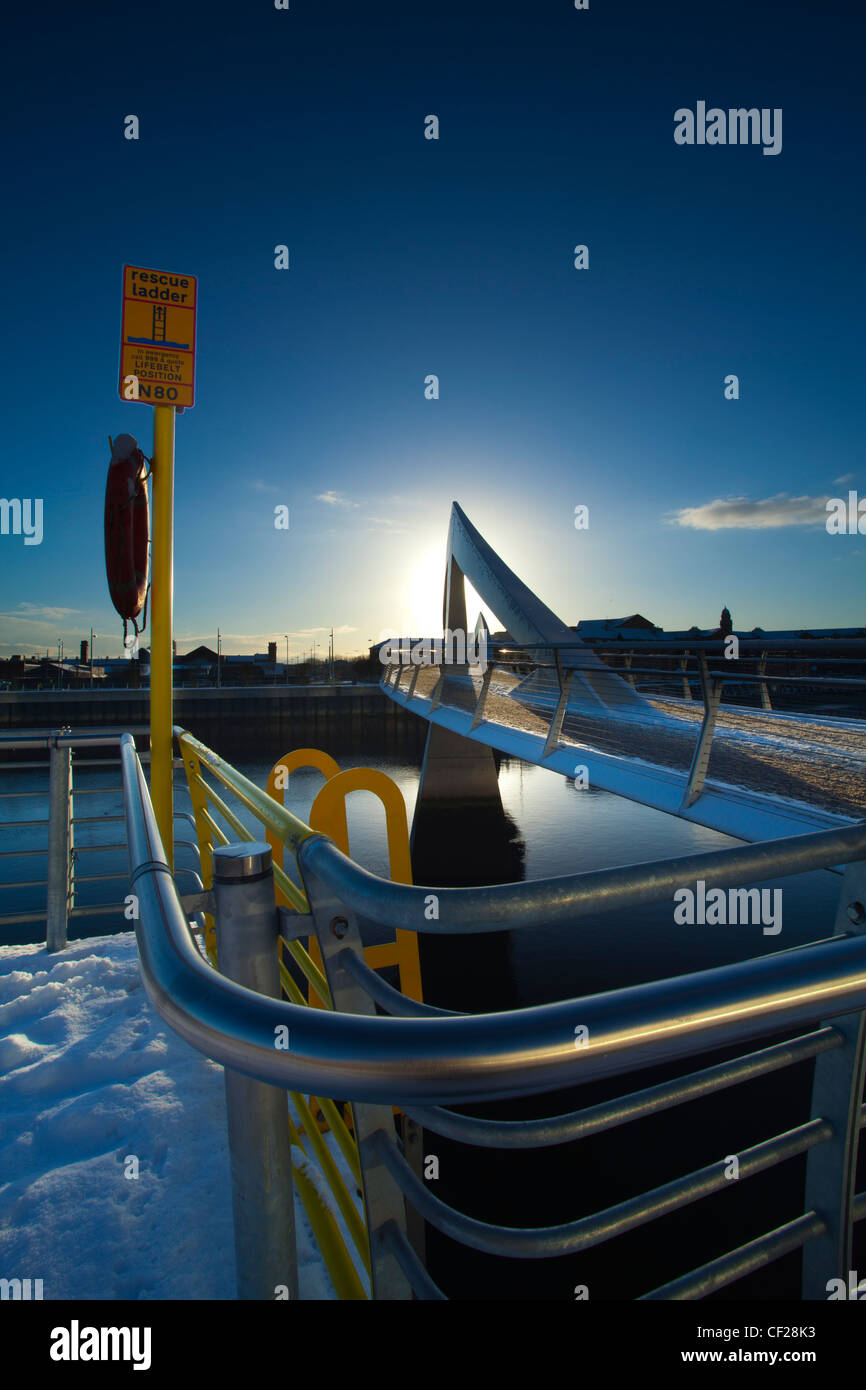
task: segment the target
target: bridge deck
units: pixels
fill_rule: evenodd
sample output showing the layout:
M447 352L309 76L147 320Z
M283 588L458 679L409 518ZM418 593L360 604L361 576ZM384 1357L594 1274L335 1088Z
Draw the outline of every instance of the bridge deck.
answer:
M579 763L588 767L590 784L749 840L818 829L866 817L866 725L857 721L775 713L722 706L718 715L707 781L702 796L685 812L680 804L703 713L702 702L652 698L645 710L615 711L594 708L584 699L569 701L558 750L545 759L542 754L558 692L551 678L549 694L535 690L529 703L519 695L520 678L495 668L481 724L470 733L469 727L482 682L479 671L467 677L447 675L437 709L430 708L439 668L421 667L409 706L421 716L482 742L569 776ZM409 677L404 672L401 691L384 687L391 697L405 703Z

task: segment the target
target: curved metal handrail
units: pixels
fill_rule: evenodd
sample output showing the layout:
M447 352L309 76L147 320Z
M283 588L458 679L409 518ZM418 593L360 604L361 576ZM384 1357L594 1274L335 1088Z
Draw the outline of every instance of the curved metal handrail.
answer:
M296 853L299 869L311 868L351 907L385 927L446 934L486 932L567 924L579 917L612 910L626 911L663 898L688 883L702 879L712 888L843 865L866 857L866 821L827 830L677 858L536 881L467 888L436 888L396 883L373 875L346 856L326 837L315 833L238 771L182 729L174 730L210 771ZM431 890L438 898L439 919L427 920L424 909Z
M866 1007L866 937L842 938L723 967L579 999L503 1013L451 1018L386 1018L334 1013L267 999L237 985L215 972L198 952L162 848L146 783L131 735L123 735L121 749L132 886L140 901L136 931L145 986L160 1015L189 1043L219 1063L263 1081L309 1093L399 1104L455 1104L533 1094L670 1060ZM314 835L304 841L297 857L338 876L340 889L361 883L367 904L374 878L350 863L325 837ZM865 852L866 827L826 833L827 852L833 862ZM525 910L539 899L540 884L526 884L510 889ZM419 891L388 883L386 892L404 907ZM773 862L781 873L797 862L796 851L776 849ZM563 882L579 895L573 878L552 884L554 900L562 910ZM275 1049L275 1028L289 1029L289 1051ZM413 920L397 922L416 930L429 929L422 912L412 912ZM587 1030L585 1044L576 1047L577 1030ZM823 835L797 837L814 842Z
M614 910L626 911L663 898L689 882L704 880L708 889L842 865L866 857L866 821L856 825L673 859L534 881L467 888L434 888L388 882L357 865L323 836L306 839L298 854L298 867L313 869L348 906L385 927L448 934L485 932L567 924L579 917ZM424 915L425 899L433 892L437 894L439 918L428 922Z

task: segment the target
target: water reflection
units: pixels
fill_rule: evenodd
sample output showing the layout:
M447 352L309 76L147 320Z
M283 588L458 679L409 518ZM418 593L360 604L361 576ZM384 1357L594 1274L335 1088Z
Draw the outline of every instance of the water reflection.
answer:
M485 803L466 808L441 809L427 804L417 809L413 831L413 876L416 883L450 887L473 886L521 881L525 876L526 847L515 818L500 806ZM494 932L475 937L423 935L420 946L425 999L440 1006L470 1013L516 1007L519 1000L509 954L510 932Z

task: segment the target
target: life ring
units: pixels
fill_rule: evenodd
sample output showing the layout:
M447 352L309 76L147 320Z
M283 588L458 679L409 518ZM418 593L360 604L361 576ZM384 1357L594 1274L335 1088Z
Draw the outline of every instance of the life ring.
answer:
M124 638L128 621L132 621L135 631L139 631L137 620L146 602L149 572L148 554L149 542L149 502L146 484L147 460L132 436L123 433L111 441L112 453L106 486L104 524L106 570L110 596L116 610L124 620Z

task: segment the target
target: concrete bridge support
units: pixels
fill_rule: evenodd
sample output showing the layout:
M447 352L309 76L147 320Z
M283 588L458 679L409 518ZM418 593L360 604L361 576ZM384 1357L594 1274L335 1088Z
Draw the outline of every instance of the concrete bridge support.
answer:
M428 732L416 809L416 815L421 804L445 807L475 802L501 805L498 783L498 777L493 750L487 746L431 723Z
M481 806L502 811L497 769L492 748L431 723L428 730L419 788L411 834L411 847L414 853L418 828L427 812ZM468 640L464 574L451 550L450 534L443 604L443 626L445 630L462 631ZM469 668L465 665L454 665L443 669L448 678L469 681Z

